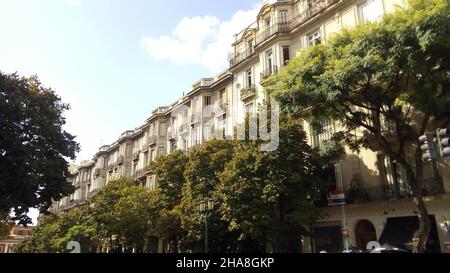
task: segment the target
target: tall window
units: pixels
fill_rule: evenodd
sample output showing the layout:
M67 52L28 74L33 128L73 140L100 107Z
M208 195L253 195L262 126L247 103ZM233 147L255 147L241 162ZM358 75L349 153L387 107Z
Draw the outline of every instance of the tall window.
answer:
M186 152L188 149L188 140L184 138L183 137L182 143L183 141L183 150Z
M250 53L253 53L254 49L253 40L251 40L247 42L248 49Z
M177 143L178 142L174 141L172 142L171 143L171 147L170 145L171 152L175 152L177 149Z
M211 133L212 131L212 127L208 126L205 126L204 129L204 136L205 140L210 140L212 135Z
M252 102L253 103L246 104L245 107L245 114L248 115L253 115L254 113L254 103Z
M280 10L279 13L279 22L282 23L287 23L288 21L288 11L286 10Z
M394 160L389 157L384 157L384 163L387 185L387 193L392 197L400 198L409 195L410 189L408 183L405 169L398 163Z
M161 122L159 125L159 136L165 136L166 134L167 129L166 124L165 122Z
M142 167L146 167L149 163L149 161L152 161L153 150L151 150L150 154L150 158L149 155L149 153L147 152L144 153L144 166Z
M365 3L359 6L359 12L360 22L363 23L374 22L380 20L384 12L382 0L367 0Z
M163 147L159 147L158 150L158 156L160 157L165 156L165 148Z
M330 140L332 136L333 132L333 127L331 122L327 120L321 122L320 127L321 128L318 128L317 133L313 128L311 132L313 143L311 144L315 147L320 147L320 146L323 141Z
M271 25L271 19L269 18L265 20L265 23L266 29L269 29Z
M270 74L271 74L273 65L273 54L272 50L266 52L266 67L269 72L270 70Z
M252 74L252 69L248 69L248 71L247 69L245 73L246 79L246 85L247 87L251 87L253 83Z
M227 102L226 95L226 94L225 90L221 90L220 93L220 104L222 105Z
M149 160L152 161L154 160L155 156L155 151L153 148L150 152L149 156Z
M210 96L205 96L204 99L204 104L205 106L209 106L212 105L212 97Z
M176 128L178 128L177 119L176 117L172 117L171 124L171 128L172 136L174 136L176 131Z
M282 47L283 59L283 64L286 66L290 59L290 47L288 46L284 46Z
M314 46L322 43L321 31L319 30L316 31L308 35L307 36L307 45L310 46Z

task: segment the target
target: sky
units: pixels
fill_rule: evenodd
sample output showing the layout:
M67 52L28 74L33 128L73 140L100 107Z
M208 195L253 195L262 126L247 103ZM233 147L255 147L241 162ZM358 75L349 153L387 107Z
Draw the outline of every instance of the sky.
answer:
M191 89L192 84L202 78L216 75L227 68L227 62L234 36L254 21L261 5L261 0L47 0L0 0L0 72L5 73L17 73L23 76L37 75L44 86L50 87L72 108L65 114L67 123L64 129L74 135L81 146L81 151L77 156L76 163L91 159L101 145L111 144L125 131L142 125L156 107L171 104Z

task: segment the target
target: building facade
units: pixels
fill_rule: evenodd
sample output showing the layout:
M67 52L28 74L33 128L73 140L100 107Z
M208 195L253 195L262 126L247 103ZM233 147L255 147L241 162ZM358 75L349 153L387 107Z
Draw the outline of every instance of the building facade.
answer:
M53 212L60 212L85 203L110 181L123 177L133 178L152 190L157 186L157 178L146 173L146 166L154 159L177 150L187 151L217 135L232 136L234 128L243 123L247 114L255 114L268 98L264 93L261 83L267 77L283 69L288 62L306 48L327 42L333 34L345 28L380 20L384 14L393 11L396 5L404 4L402 0L279 0L269 2L263 5L254 23L237 34L229 61L229 68L215 77L201 79L192 86L191 90L172 104L155 109L143 125L123 133L115 143L101 147L92 160L84 162L72 170L70 180L77 188L74 194L54 203ZM370 150L364 150L357 154L349 152L335 163L330 173L336 183L346 194L346 206L328 206L327 200L322 204L325 217L309 227L313 235L303 240L305 252L334 251L342 250L346 245L364 249L368 242L381 240L386 243L407 244L407 238L400 239L396 235L399 225L407 225L413 233L418 224L410 194L407 188L405 175L400 166L381 153ZM430 251L447 252L446 244L450 239L448 227L450 218L450 197L444 194L438 194L430 188L427 194L427 202L433 222ZM322 131L319 135L312 131L306 117L303 123L311 146L316 147L331 136L337 125L332 122L324 122ZM441 162L441 176L445 182L446 192L450 190L450 172L447 163ZM433 180L432 173L428 171L427 180Z
M10 232L10 234L0 241L0 254L5 253L13 253L13 247L29 237L33 227L13 226Z

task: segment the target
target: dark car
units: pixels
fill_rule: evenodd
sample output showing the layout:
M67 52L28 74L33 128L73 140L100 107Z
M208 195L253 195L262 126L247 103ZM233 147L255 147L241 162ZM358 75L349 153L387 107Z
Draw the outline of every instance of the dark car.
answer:
M370 253L410 253L410 252L404 249L399 248L391 245L382 245L384 246L377 247L370 251Z

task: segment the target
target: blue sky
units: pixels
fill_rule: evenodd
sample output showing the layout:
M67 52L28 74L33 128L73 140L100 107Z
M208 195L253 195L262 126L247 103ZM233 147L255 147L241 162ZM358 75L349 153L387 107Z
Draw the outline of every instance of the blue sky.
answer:
M44 85L52 87L72 108L67 114L67 130L76 135L82 149L77 161L91 158L101 144L110 144L124 131L141 125L155 107L172 103L185 92L189 91L191 85L202 77L212 76L226 68L227 51L233 38L231 33L239 31L250 23L260 1L256 0L223 0L219 1L197 0L166 0L162 1L126 0L0 0L0 70L5 73L17 72L21 75L37 74Z
M253 22L261 4L259 0L97 0L0 0L0 70L4 73L16 73L25 76L37 74L44 85L53 88L72 109L66 113L67 124L65 129L75 135L82 148L76 161L91 159L101 145L113 143L123 131L140 126L157 106L170 104L190 89L192 84L201 78L215 75L227 68L227 57L235 34ZM31 216L37 217L35 210Z

